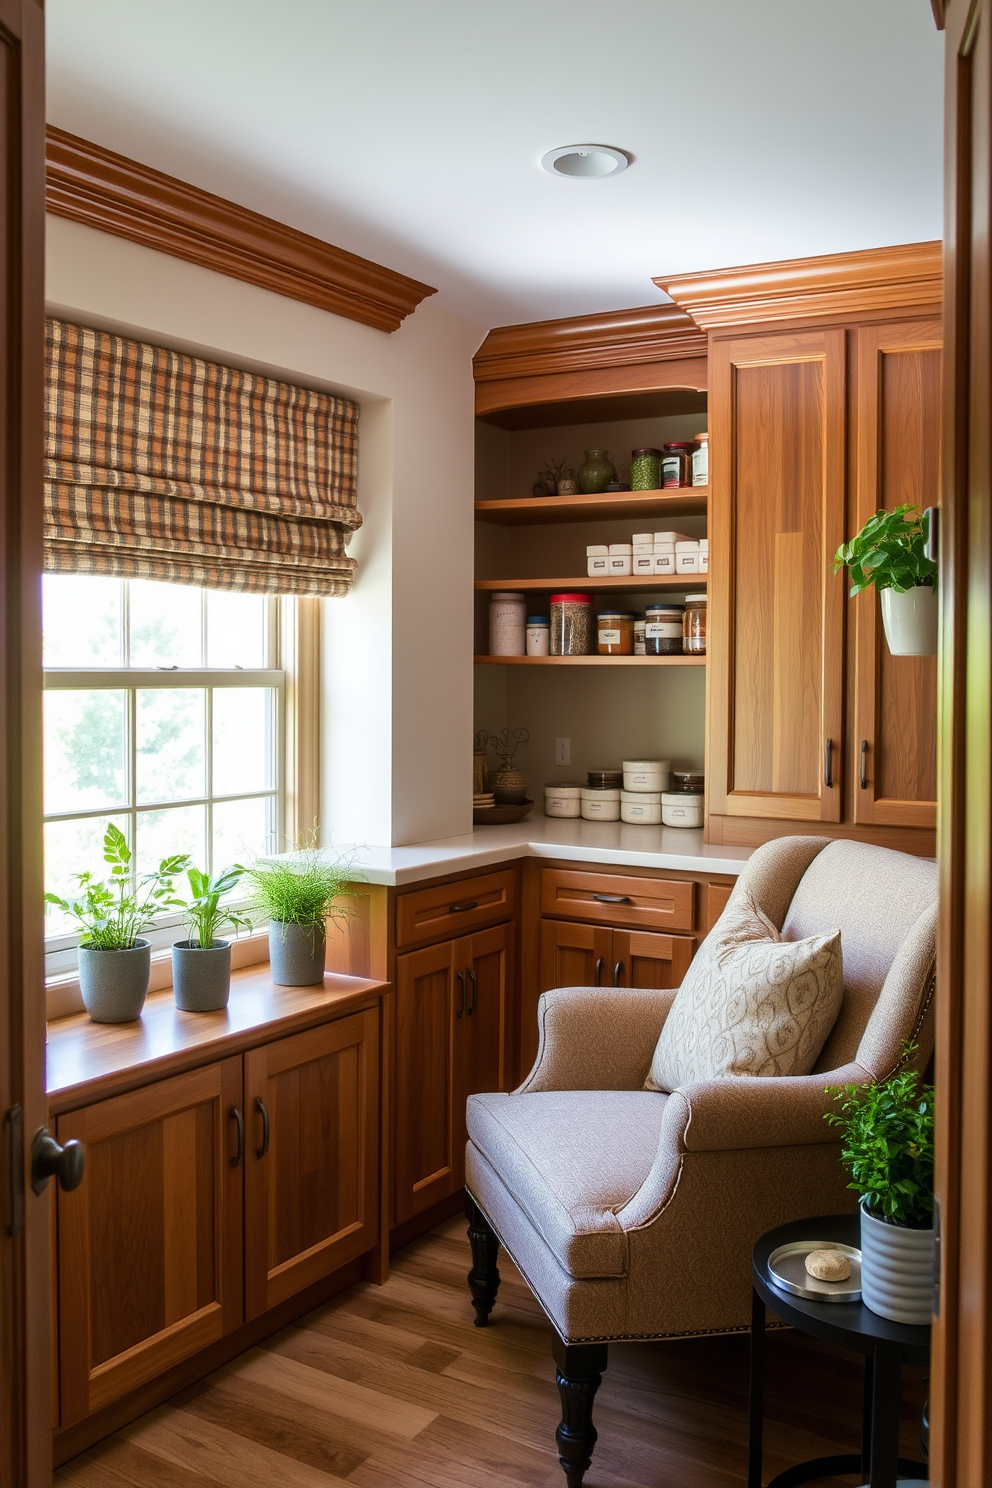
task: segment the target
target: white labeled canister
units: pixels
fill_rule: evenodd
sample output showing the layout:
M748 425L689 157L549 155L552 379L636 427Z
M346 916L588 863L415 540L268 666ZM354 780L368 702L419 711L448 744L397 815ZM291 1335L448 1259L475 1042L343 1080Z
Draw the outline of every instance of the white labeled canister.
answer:
M587 559L587 577L607 577L609 573L609 549L607 544L591 545L586 547Z
M667 791L669 784L670 760L624 760L623 765L623 789L628 792L651 792L658 793Z
M581 788L581 815L583 819L605 821L618 821L620 817L620 789Z
M620 816L623 823L657 825L662 823L662 794L658 792L632 792L625 790L621 792Z
M699 828L703 827L704 811L704 797L702 793L665 792L662 796L662 818L663 824L670 827L687 828Z
M694 573L699 571L699 546L698 541L691 541L677 542L675 546L676 573Z
M653 557L654 573L658 575L674 575L676 571L676 555L674 546L666 547L655 546Z
M581 805L582 787L577 784L564 783L545 785L545 815L549 817L578 819L581 814Z
M506 592L494 592L489 605L489 655L522 656L526 654L526 616L527 606L525 597L522 593Z

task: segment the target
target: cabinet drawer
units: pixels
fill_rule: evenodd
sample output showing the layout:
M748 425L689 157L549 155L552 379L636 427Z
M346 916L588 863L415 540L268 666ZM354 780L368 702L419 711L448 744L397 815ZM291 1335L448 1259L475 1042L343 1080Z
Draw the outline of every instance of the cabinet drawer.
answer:
M541 915L615 926L670 931L691 931L694 927L695 882L544 868L541 877Z
M396 946L401 948L434 939L464 935L478 927L511 917L516 909L516 876L513 868L399 895L396 902Z

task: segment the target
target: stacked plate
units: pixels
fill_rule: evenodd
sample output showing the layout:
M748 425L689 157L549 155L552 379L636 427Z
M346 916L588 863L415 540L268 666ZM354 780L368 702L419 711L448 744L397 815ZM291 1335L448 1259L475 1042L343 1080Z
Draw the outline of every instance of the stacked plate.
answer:
M493 792L484 792L482 793L475 793L473 797L473 805L476 809L480 808L491 807L496 803Z

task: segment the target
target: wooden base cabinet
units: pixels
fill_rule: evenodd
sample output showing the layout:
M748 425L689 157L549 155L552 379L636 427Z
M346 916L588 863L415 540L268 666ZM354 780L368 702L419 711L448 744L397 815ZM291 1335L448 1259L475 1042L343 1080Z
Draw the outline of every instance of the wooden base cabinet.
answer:
M691 961L696 941L689 936L671 936L650 932L625 930L543 919L540 928L540 992L563 986L623 986L647 988L667 988L679 985Z
M470 1093L505 1088L507 1025L513 971L514 925L503 924L395 957L396 1042L393 1150L393 1225L402 1224L453 1194L464 1184L465 1104Z

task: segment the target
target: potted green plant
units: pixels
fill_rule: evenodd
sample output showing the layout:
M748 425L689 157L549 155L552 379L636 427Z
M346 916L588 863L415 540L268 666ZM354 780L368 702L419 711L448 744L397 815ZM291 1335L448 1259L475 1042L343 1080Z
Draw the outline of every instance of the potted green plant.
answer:
M335 900L347 892L351 866L345 862L328 859L317 845L317 834L315 830L299 843L292 854L278 858L261 860L243 870L250 887L252 913L259 918L268 918L271 977L276 984L286 986L308 986L323 982L326 941L326 921Z
M878 1085L831 1087L838 1109L825 1115L828 1122L842 1130L841 1159L851 1175L850 1187L860 1195L863 1303L874 1312L898 1323L929 1324L934 1301L934 1087L923 1084L915 1070L906 1068ZM904 1056L910 1058L916 1049L906 1045Z
M851 597L872 586L880 593L883 624L889 649L892 655L936 655L937 646L938 603L937 598L937 566L925 553L929 527L929 516L907 502L890 511L878 510L851 541L838 547L833 562L835 572L847 566L852 578Z
M189 865L186 872L191 898L182 904L189 938L174 943L172 950L173 986L176 1005L181 1011L200 1012L221 1010L227 1006L230 990L231 960L231 942L217 937L219 931L229 928L236 932L253 927L248 916L220 902L241 879L244 870L239 866L227 868L213 877Z
M132 855L122 830L111 822L104 835L103 856L110 869L109 880L99 883L89 871L75 875L81 891L77 896L63 898L50 892L44 898L80 926L82 932L78 954L80 989L86 1010L93 1021L109 1023L128 1022L139 1018L147 993L150 975L150 943L140 935L165 911L178 907L172 879L187 866L188 858L180 854L163 859L156 870L135 880L132 874Z

